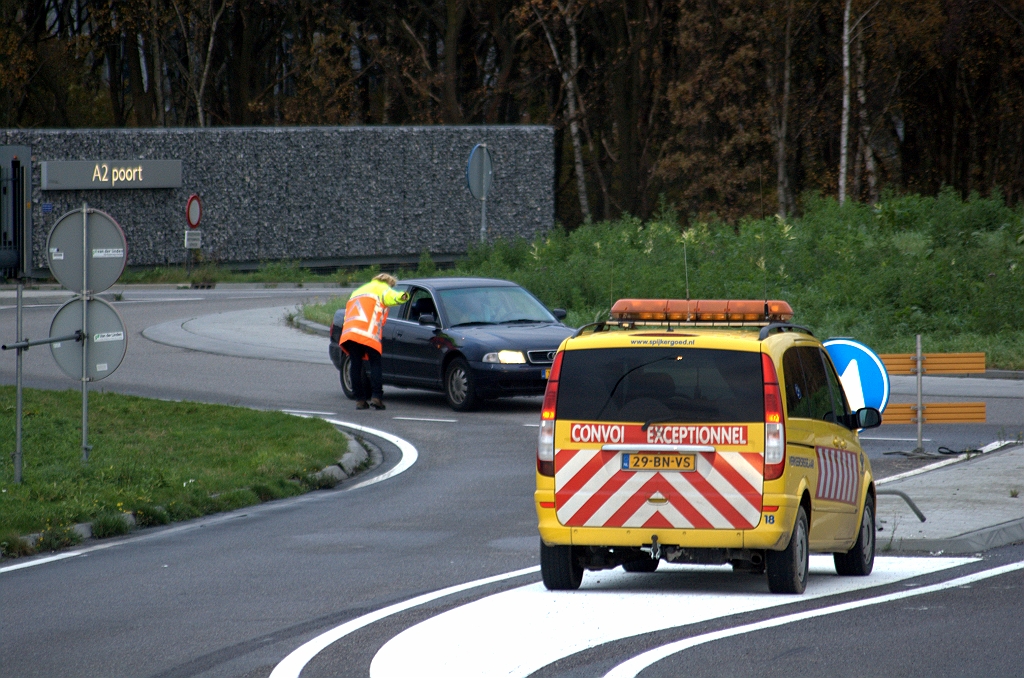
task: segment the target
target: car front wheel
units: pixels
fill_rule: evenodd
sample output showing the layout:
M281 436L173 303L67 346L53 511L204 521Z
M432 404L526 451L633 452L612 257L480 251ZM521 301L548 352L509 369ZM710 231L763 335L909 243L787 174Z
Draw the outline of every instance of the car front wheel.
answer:
M474 380L467 361L462 358L455 358L448 366L445 373L445 392L446 398L451 408L456 411L469 411L475 408L478 402Z
M769 590L774 593L803 593L806 587L809 559L808 528L808 520L804 507L799 507L798 512L788 547L781 551L766 551L766 567Z

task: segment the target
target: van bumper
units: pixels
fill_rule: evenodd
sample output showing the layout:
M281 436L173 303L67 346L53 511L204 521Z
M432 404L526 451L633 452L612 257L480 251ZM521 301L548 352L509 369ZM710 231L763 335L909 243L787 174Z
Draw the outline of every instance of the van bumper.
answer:
M789 495L767 494L763 495L763 506L778 506L776 511L763 511L758 527L746 530L724 529L609 528L605 527L571 527L560 524L554 506L555 499L552 479L538 475L538 488L535 493L535 503L541 540L549 546L562 545L612 547L639 547L652 544L652 536L657 536L659 544L678 546L682 548L741 548L763 550L783 550L788 544L799 504L799 497Z

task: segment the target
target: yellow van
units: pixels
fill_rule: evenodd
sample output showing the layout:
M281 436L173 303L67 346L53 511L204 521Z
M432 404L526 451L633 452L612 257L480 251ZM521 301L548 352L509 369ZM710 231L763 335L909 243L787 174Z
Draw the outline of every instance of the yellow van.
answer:
M837 571L843 575L869 575L875 552L875 489L870 464L859 443L858 430L879 426L882 415L873 407L851 412L835 369L821 342L807 329L790 323L794 312L786 301L625 299L614 304L609 321L586 326L561 344L552 366L544 401L538 442L535 502L539 522L542 580L552 590L578 589L584 571L621 567L630 572L654 572L662 559L675 563L732 564L735 570L765 572L771 592L802 593L806 586L809 552L833 553Z

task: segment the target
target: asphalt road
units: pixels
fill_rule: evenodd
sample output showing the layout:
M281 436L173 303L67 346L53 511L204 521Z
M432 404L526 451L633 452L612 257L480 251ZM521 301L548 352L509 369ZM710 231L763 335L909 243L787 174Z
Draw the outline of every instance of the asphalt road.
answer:
M599 676L641 652L684 638L853 600L864 600L1024 559L1021 547L1005 547L976 560L895 559L868 582L819 572L804 600L767 596L763 580L712 570L660 570L655 575L587 574L586 595L545 593L539 582L535 517L532 504L535 436L539 397L498 401L473 414L454 414L439 394L388 388L386 411L356 411L342 395L332 366L215 355L157 344L141 336L142 329L177 318L297 303L324 292L188 290L131 294L116 304L131 334L126 357L118 371L92 388L162 398L195 400L264 408L313 411L399 436L415 445L419 459L409 470L382 483L356 488L357 479L323 492L100 542L84 555L0 573L0 676L266 676L303 668L302 676L361 676L416 675L508 675L508 662L536 675ZM649 665L642 676L749 672L806 675L922 674L934 667L937 675L1003 674L1002 668L1024 665L1024 650L1014 641L1022 578L1019 570L970 584L759 630L706 643ZM33 388L76 388L42 347L25 355L25 384ZM935 445L985 444L1007 424L984 427L931 427L928 436ZM556 630L614 620L580 636L578 648L542 624L550 610L572 615ZM25 310L27 336L45 337L55 306ZM337 639L302 662L292 652L338 627ZM883 453L906 445L899 441L876 441L869 449L879 469L895 463ZM399 448L372 436L384 454L378 474L399 463ZM0 341L13 340L14 310L0 309ZM14 357L0 354L0 383L14 383ZM431 646L447 661L482 657L470 664L424 663ZM909 438L902 426L875 429L878 438ZM671 611L689 606L705 617L679 620ZM504 642L515 633L525 633L526 645ZM949 650L950 635L963 648L961 654ZM436 593L461 584L467 588L445 595Z

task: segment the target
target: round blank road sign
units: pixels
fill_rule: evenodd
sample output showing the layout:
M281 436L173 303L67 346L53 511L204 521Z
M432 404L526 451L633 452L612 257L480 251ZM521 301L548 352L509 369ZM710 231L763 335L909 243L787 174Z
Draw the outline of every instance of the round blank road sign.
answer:
M98 381L110 375L121 363L126 352L127 335L123 321L117 311L108 303L99 299L88 300L87 314L88 334L86 345L87 375L91 381ZM74 379L82 379L82 343L72 340L51 344L51 352L55 361L63 372ZM75 299L66 303L58 310L51 323L49 336L54 337L71 335L82 328L82 299Z
M202 215L202 204L198 194L193 194L187 199L186 210L186 219L189 227L193 229L198 227L200 223Z
M77 293L87 290L93 293L102 292L114 284L123 272L126 261L126 242L124 232L114 219L104 212L87 207L85 254L88 259L88 276L83 290L83 224L82 209L71 211L62 216L50 231L47 242L47 256L50 272L66 288Z
M884 413L890 394L890 382L888 373L882 361L874 351L865 345L852 339L830 339L823 344L834 364L851 408L854 412L862 407L873 407Z
M490 152L485 144L478 144L471 150L466 172L467 185L473 197L479 200L485 200L492 183L492 160Z

